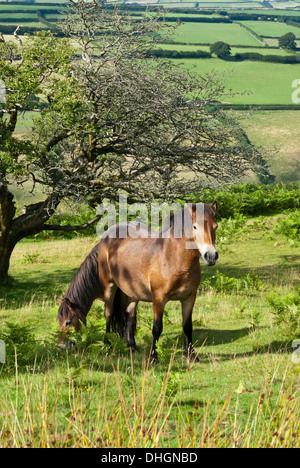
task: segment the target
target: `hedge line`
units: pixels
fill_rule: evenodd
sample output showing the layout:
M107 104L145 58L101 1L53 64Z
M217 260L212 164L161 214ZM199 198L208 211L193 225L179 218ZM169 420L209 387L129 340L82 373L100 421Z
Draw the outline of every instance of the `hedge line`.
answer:
M276 55L264 55L257 52L246 52L242 53L238 53L232 56L227 57L223 60L235 62L238 61L257 61L273 63L290 64L296 64L300 63L300 55L290 55L286 56ZM170 50L159 48L161 49L153 49L147 53L151 56L154 56L162 58L191 59L204 58L202 59L212 58L212 54L209 52L200 50L192 51L184 51Z
M192 203L218 201L218 208L217 219L224 219L235 218L241 215L252 217L277 214L292 209L300 209L300 188L299 184L283 184L257 185L250 183L230 186L223 190L206 189L199 195L193 195L189 201ZM94 216L93 209L83 205L79 208L80 215L71 215L67 212L54 215L50 222L56 224L67 224L76 225L86 222ZM83 231L73 232L45 231L32 237L35 239L46 239L50 237L57 238L68 238L90 236L95 236L95 224Z

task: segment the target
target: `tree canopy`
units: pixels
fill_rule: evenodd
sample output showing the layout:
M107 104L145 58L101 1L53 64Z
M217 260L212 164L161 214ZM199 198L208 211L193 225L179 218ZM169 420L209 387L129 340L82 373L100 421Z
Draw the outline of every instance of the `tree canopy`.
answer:
M296 37L294 33L290 32L280 37L278 43L279 41L279 47L287 49L294 50L297 48L296 39Z
M217 55L217 57L221 58L225 58L230 56L231 54L231 49L230 45L221 41L217 41L219 42L214 43L210 48L211 53Z

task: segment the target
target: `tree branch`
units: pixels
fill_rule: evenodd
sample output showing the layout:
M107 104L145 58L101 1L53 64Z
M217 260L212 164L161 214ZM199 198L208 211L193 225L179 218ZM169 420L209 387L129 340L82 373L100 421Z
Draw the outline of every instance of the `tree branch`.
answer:
M60 225L51 225L45 224L42 226L42 230L62 231L69 232L74 231L78 231L83 230L92 225L101 219L102 215L98 215L93 219L84 224L80 225L73 226L69 225L62 226Z

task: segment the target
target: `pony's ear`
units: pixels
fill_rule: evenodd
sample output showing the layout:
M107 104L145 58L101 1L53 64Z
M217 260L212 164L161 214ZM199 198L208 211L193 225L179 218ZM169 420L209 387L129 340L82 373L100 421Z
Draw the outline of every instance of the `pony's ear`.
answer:
M213 213L216 214L218 206L218 205L217 201L214 201L211 206Z
M57 298L57 302L60 306L61 305L63 301L61 300L63 299Z

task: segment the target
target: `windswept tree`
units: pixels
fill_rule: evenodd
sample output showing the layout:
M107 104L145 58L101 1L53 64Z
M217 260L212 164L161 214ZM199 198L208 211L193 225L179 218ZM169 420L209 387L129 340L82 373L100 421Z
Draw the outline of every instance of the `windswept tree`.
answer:
M43 32L14 43L5 41L0 44L0 77L6 85L6 100L0 111L0 277L7 275L10 257L16 243L25 237L46 230L67 230L84 228L87 224L80 226L67 226L53 225L50 218L63 200L83 200L87 203L98 204L105 198L116 199L121 189L127 193L129 200L169 200L197 191L214 182L223 183L235 181L260 159L255 151L246 151L240 143L238 126L229 116L210 104L224 99L224 83L212 75L198 76L168 62L154 59L148 55L158 31L165 26L156 18L136 19L112 9L108 10L97 0L90 2L79 0L70 2L71 11L62 25L66 38L58 39L51 34ZM40 201L25 206L21 214L17 212L11 188L13 184L26 184L32 193L40 193ZM28 131L20 138L16 132L19 119L31 111L32 122L28 121Z

